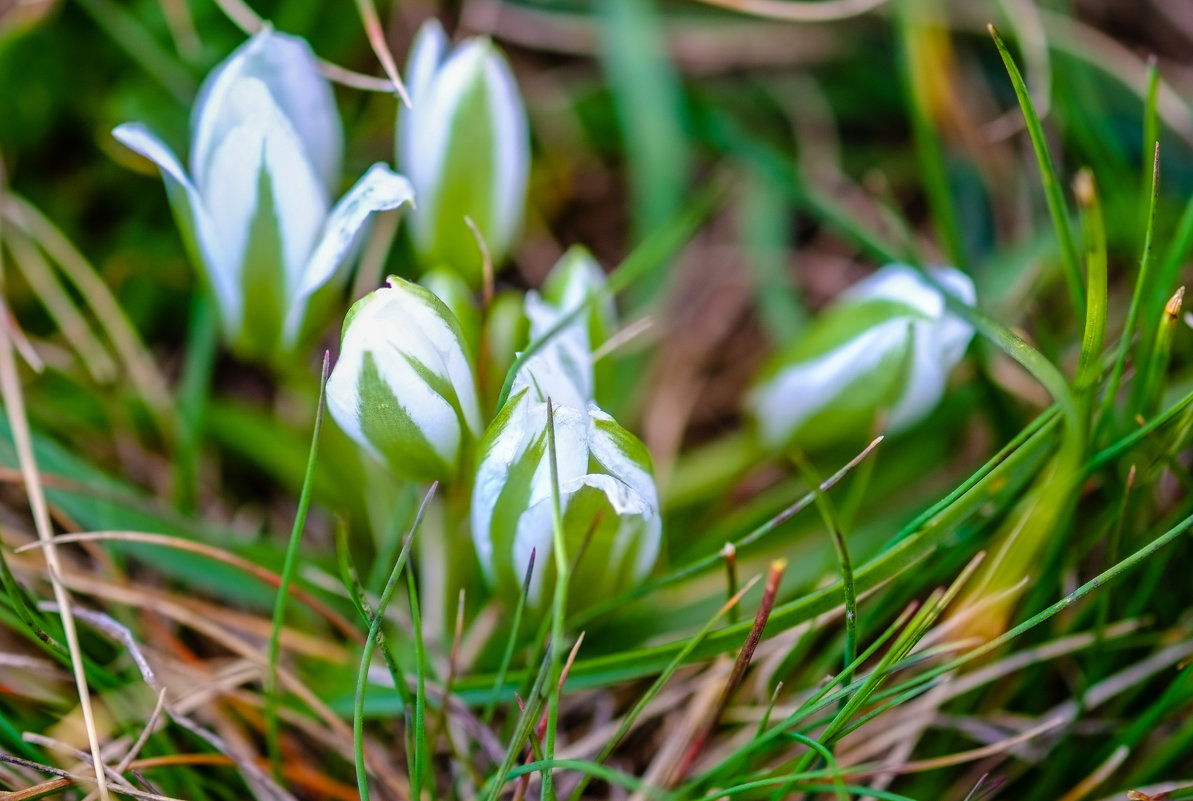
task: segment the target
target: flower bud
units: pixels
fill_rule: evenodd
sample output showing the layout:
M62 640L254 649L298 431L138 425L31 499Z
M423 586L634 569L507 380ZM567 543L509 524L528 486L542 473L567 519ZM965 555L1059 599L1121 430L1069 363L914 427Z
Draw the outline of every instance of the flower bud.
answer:
M555 266L545 282L542 294L532 291L525 295L524 312L529 324L529 344L551 335L523 364L513 385L513 391L534 383L541 400L550 396L557 405L584 408L595 396L595 376L592 354L593 347L603 341L615 323L611 299L596 297L586 312L576 312L593 295L603 291L606 277L585 248L571 248ZM554 330L561 323L564 328Z
M542 287L542 297L553 305L562 313L567 313L586 302L593 295L598 295L583 318L588 331L590 346L595 349L605 342L616 327L616 312L611 296L600 297L606 288L607 280L606 275L590 252L582 246L574 245L562 256L549 273Z
M870 431L875 420L882 414L887 432L896 433L915 425L936 407L943 395L949 371L960 361L974 333L970 324L947 310L941 292L910 266L892 263L850 288L793 342L768 362L745 401L762 445L775 451L790 446L815 447ZM976 302L973 282L953 268L933 268L929 272L935 282L968 306Z
M554 406L554 429L565 548L569 562L585 549L570 580L569 608L581 608L623 590L648 576L658 556L661 534L659 504L649 455L642 443L591 402L584 407ZM541 608L549 598L553 565L553 506L547 404L528 386L509 399L482 439L472 503L472 535L483 570L500 595L512 601L519 596L532 551L536 554L528 601L532 609Z
M495 266L503 261L521 224L529 167L529 141L524 107L510 68L496 47L486 38L469 39L450 52L446 35L436 20L424 24L413 45L406 70L412 108L399 110L397 152L398 167L410 177L420 202L411 217L411 239L425 269L443 264L460 273L472 286L479 286L482 278L482 257L464 217L471 219L482 236Z
M326 389L328 409L341 428L355 441L386 464L399 476L420 481L454 478L482 427L472 366L458 322L444 303L424 287L390 276L387 287L376 290L355 303L345 318L340 354Z
M333 206L330 201L337 186L344 151L341 124L328 81L319 73L316 59L304 40L265 28L234 52L206 80L193 110L189 175L169 147L140 124L122 124L112 133L126 146L157 164L166 183L167 194L188 250L216 298L226 337L239 354L263 359L293 350L308 326L307 313L313 294L332 283L349 257L360 229L373 211L395 208L413 199L409 181L378 162Z

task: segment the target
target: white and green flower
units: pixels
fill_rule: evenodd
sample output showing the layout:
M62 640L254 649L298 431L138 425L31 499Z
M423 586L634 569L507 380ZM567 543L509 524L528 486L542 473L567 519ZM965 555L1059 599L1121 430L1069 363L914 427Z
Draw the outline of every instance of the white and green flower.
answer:
M327 406L333 418L352 439L385 463L399 476L423 481L456 478L482 428L473 368L459 323L446 305L425 287L391 276L387 286L372 292L352 306L344 322L340 355L327 384Z
M553 268L544 285L542 294L530 290L525 297L524 313L529 325L529 344L539 341L562 323L563 327L552 335L525 361L513 386L534 385L542 399L550 396L557 405L583 408L595 398L595 378L592 354L593 348L604 341L616 322L611 299L600 296L605 287L605 275L586 249L575 247L567 252ZM597 295L586 312L576 313L593 295ZM564 323L572 313L576 318Z
M496 267L504 260L521 225L529 168L529 143L525 109L508 63L488 38L471 38L452 50L439 22L432 20L423 25L413 44L406 72L412 107L399 111L396 153L398 167L411 178L420 203L411 218L411 238L424 268L445 265L461 274L473 287L481 284L482 258L464 217L471 218L483 238Z
M878 415L883 415L886 431L894 434L919 422L937 406L944 393L948 374L963 356L975 332L969 324L946 308L945 298L936 287L908 265L894 264L884 267L849 289L795 341L768 362L745 401L762 445L775 451L789 446L812 447L869 432ZM928 270L934 281L962 302L972 306L976 299L973 281L955 269L942 267Z
M206 79L192 113L190 171L185 170L173 151L142 124L121 124L112 134L127 147L156 163L163 175L170 203L189 253L216 297L226 338L237 352L250 357L270 357L294 349L306 327L313 297L340 276L362 226L372 212L397 207L412 200L411 183L382 164L375 164L335 205L331 201L339 185L344 139L330 84L319 72L316 60L305 40L265 28L234 52Z
M648 576L658 556L661 536L659 505L649 454L641 442L591 402L582 407L554 406L554 428L565 547L570 562L582 551L570 584L569 605L580 607L623 590ZM533 551L537 555L528 598L532 608L541 608L547 598L548 576L553 575L553 517L547 405L532 386L522 386L501 410L482 440L472 502L472 534L479 559L488 579L505 599L517 599Z

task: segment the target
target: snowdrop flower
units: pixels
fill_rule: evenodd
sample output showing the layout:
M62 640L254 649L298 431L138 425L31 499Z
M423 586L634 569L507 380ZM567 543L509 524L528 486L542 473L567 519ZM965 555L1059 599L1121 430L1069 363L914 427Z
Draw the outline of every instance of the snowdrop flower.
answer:
M592 349L603 341L614 324L614 311L610 299L597 297L586 313L576 313L578 308L588 301L590 296L602 292L605 285L604 273L586 249L575 247L568 251L553 268L544 284L543 293L528 291L524 303L524 313L529 325L529 343L536 342L551 332L571 314L576 317L549 338L524 364L515 382L535 384L543 398L550 396L557 405L583 408L594 399L595 383Z
M603 343L612 332L616 324L616 313L611 296L603 295L607 282L606 275L590 252L582 246L577 245L570 247L553 267L543 284L542 297L557 308L560 314L566 314L583 304L593 295L599 296L592 302L586 314L580 318L587 327L590 345L594 348Z
M399 110L396 156L399 168L410 177L420 202L411 217L411 237L424 268L444 264L460 273L472 286L479 286L482 276L482 259L474 237L465 222L466 215L477 227L496 266L504 259L521 224L529 167L529 143L525 110L510 68L496 47L486 38L469 39L452 51L439 21L430 20L422 27L413 44L406 73L412 108Z
M116 139L158 165L186 247L216 296L226 338L240 355L268 358L293 349L303 333L313 295L336 279L362 226L373 211L394 208L412 200L410 182L378 162L333 207L330 202L339 181L343 152L343 132L329 82L319 73L315 57L304 40L265 28L234 52L206 79L192 113L189 173L166 144L140 124L123 124L114 130Z
M794 342L766 366L746 399L761 444L775 451L791 445L813 448L859 431L868 432L877 415L885 414L885 429L892 434L907 429L930 413L942 399L949 371L960 361L975 331L967 322L947 310L943 295L908 265L890 264L850 288ZM934 268L928 272L941 287L969 306L976 302L973 281L953 268Z
M623 590L648 576L657 558L662 534L659 504L649 454L642 443L591 402L581 407L554 406L554 428L565 547L569 561L585 548L570 584L569 605L578 609ZM536 559L527 598L531 608L541 609L549 599L553 564L553 507L546 399L530 384L518 389L490 426L481 443L471 511L473 540L485 575L498 594L512 601L519 596L532 551Z
M443 302L424 287L390 276L388 286L374 291L354 304L345 318L340 355L326 388L328 410L342 429L356 442L386 464L399 476L417 480L454 479L482 428L474 374L458 321Z

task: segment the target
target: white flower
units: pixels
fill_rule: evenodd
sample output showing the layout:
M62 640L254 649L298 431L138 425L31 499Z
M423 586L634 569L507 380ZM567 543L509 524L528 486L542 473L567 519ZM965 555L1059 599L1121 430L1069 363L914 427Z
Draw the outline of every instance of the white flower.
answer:
M526 293L524 312L529 324L529 343L534 343L551 332L571 314L576 316L548 339L521 367L512 386L512 393L531 386L536 399L543 401L550 396L556 405L584 408L595 397L595 382L592 349L603 341L614 326L614 311L611 298L599 296L604 290L606 281L604 273L586 249L574 246L554 266L544 285L542 294L532 291ZM576 311L587 302L591 307L585 312Z
M849 289L793 343L770 360L745 401L763 446L776 450L792 445L809 448L862 432L864 436L879 414L885 414L885 430L894 434L922 420L942 399L949 371L960 361L975 331L968 323L946 309L945 299L937 289L908 265L894 264L884 267ZM943 289L970 306L976 301L972 280L953 268L934 268L928 272Z
M510 68L496 47L486 38L469 39L449 53L448 39L438 21L430 20L422 27L412 47L406 70L412 108L399 111L396 154L399 168L410 177L420 202L411 217L411 236L424 268L445 265L461 274L473 287L480 284L482 258L464 218L469 217L479 229L495 265L499 265L509 250L521 224L529 167L529 143L525 110Z
M372 211L394 208L413 199L409 181L378 162L332 207L331 200L338 184L343 154L343 134L329 83L318 71L316 59L303 39L274 32L268 26L239 48L207 77L192 113L189 175L171 150L141 124L123 124L112 133L121 143L158 164L187 249L215 294L226 336L239 353L260 358L293 349L303 332L311 296L331 281L348 256L359 231Z
M661 536L659 505L649 455L641 442L590 402L583 407L555 406L554 424L559 485L562 504L565 548L569 561L580 558L570 584L569 605L576 608L623 590L648 576L658 556ZM501 596L517 599L532 551L537 555L528 598L531 608L541 608L546 599L547 576L554 574L552 484L548 436L547 406L528 387L516 393L499 413L482 440L472 503L472 533L478 557L487 577Z
M426 288L391 276L386 287L378 289L354 304L345 318L340 355L326 387L328 408L335 421L355 441L403 477L422 480L454 479L482 428L474 374L458 321L446 306Z

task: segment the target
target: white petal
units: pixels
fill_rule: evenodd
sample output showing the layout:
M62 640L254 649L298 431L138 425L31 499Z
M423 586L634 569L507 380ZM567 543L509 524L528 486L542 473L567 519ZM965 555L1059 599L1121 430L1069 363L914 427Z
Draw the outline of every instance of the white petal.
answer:
M235 330L241 329L244 304L242 283L243 263L252 220L258 205L259 183L264 161L265 138L262 130L241 124L227 134L213 155L211 178L201 190L204 204L210 211L215 244L228 273L221 279L235 287L234 295L225 310Z
M530 417L526 412L530 402L526 393L512 395L500 419L492 425L500 427L487 432L475 477L471 508L471 525L474 545L481 565L489 582L494 582L493 540L491 528L496 505L502 490L508 481L511 466L521 458L531 443L534 433Z
M617 531L609 549L610 569L616 570L631 549L636 545L635 560L631 572L633 577L640 580L649 573L657 559L661 541L661 521L657 507L657 498L652 502L634 492L630 487L611 476L602 474L591 474L584 477L583 484L604 493L619 521Z
M290 314L286 326L286 340L291 341L298 335L305 312L307 298L330 280L351 248L358 233L371 213L394 208L413 200L413 191L409 181L378 162L340 199L327 218L318 239L297 283L297 290L290 302Z
M842 294L839 302L844 303L881 299L901 303L929 318L939 317L943 313L944 302L938 291L932 286L912 267L902 264L891 264L883 267L852 286Z
M974 329L968 321L946 309L937 323L932 336L940 359L947 363L949 369L960 361L974 335ZM929 270L933 277L954 297L969 306L976 305L976 292L973 281L961 272L952 268L937 267Z
M943 396L948 374L954 363L945 362L940 357L938 344L934 339L933 325L926 323L913 323L911 328L912 348L910 363L901 394L890 408L886 429L891 433L897 433L908 428L921 420L937 406Z
M456 412L449 402L427 384L411 365L405 353L397 348L391 341L374 341L368 349L372 354L380 374L411 420L445 464L452 465L458 461L461 438L461 432Z
M894 318L870 329L817 358L786 367L754 389L747 401L758 424L760 440L769 448L779 448L785 445L791 434L807 421L834 401L854 381L875 369L894 351L905 347L909 333L908 318Z
M173 202L180 204L179 213L189 213L191 229L186 235L193 235L193 243L219 304L223 321L233 335L238 329L242 299L236 276L217 235L215 226L197 189L186 174L174 153L144 126L137 124L124 124L113 130L113 136L127 147L153 161L161 171Z
M495 211L493 241L488 244L496 254L508 251L520 226L525 204L530 155L526 116L521 97L508 64L496 49L490 45L485 62L485 71L495 144L496 179L493 186L492 207Z
M535 553L536 566L528 588L528 605L537 606L542 599L544 578L546 574L545 566L552 564L554 539L553 520L553 501L549 497L530 504L518 520L513 546L512 564L516 576L523 576L528 566L531 553Z
M205 82L193 111L191 163L197 186L203 186L215 149L230 130L242 122L244 109L228 104L229 96L237 84L246 79L261 81L296 133L306 158L314 168L326 193L338 184L343 154L342 126L329 81L319 73L317 60L304 39L275 32L267 25L214 70Z
M537 550L536 560L552 559L554 526L553 509L553 490L550 447L547 447L535 472L526 511L519 517L515 538L514 564L524 570L532 548ZM581 486L589 464L588 436L589 428L587 415L581 409L558 405L554 410L555 461L561 497L561 511L566 509L568 498ZM529 422L539 417L538 432L545 431L548 420L546 403L527 402L525 412ZM541 594L541 577L545 571L536 571L540 578L532 580L531 601L537 602Z
M377 290L378 301L370 304L350 324L349 331L360 331L366 346L375 352L386 351L405 354L421 363L434 373L445 378L456 392L465 421L475 436L479 435L482 425L472 369L458 334L442 315L450 311L430 306L419 293L395 282L393 286ZM401 372L387 373L379 361L378 365L383 376L396 391L403 388ZM438 405L434 405L416 415L413 407L408 411L415 420L433 416ZM454 438L458 448L459 436L458 429ZM453 410L451 416L453 422L457 419ZM420 377L418 383L425 386Z
M589 296L603 292L607 284L607 277L591 253L584 246L574 245L565 253L553 267L544 285L543 294L564 313L572 310L586 302ZM601 310L611 318L614 312L611 299L607 297L601 305Z
M359 387L363 364L364 350L356 340L345 337L340 354L328 379L326 390L326 399L328 411L341 429L355 442L364 448L379 461L385 461L383 457L365 436L360 419L360 398Z
M544 401L549 397L558 405L585 409L593 396L593 373L586 320L583 315L578 315L576 319L559 331L532 355L519 370L513 384L515 388L529 387L539 400ZM545 301L534 291L526 293L525 312L530 324L530 342L536 342L551 331L564 316L558 309Z
M409 326L420 332L425 339L425 346L417 352L418 358L439 374L446 376L457 393L463 415L474 436L479 436L483 427L473 370L458 334L441 315L450 310L433 308L408 295L405 307Z
M430 17L420 28L412 44L406 67L405 80L411 102L411 108L399 107L397 153L397 163L402 170L409 171L411 167L420 157L412 136L413 116L425 113L425 106L430 100L427 92L446 55L448 44L447 36L438 20Z
M430 224L438 218L440 176L444 170L443 164L456 114L472 83L483 78L485 50L481 40L469 40L456 50L442 66L427 89L421 107L410 119L408 160L400 165L413 184L418 200L417 211L411 216L412 232L417 240L427 241L431 235Z
M646 505L657 510L659 505L657 491L653 477L647 466L641 464L623 450L620 443L598 423L617 425L611 416L598 408L594 403L589 403L588 412L594 423L589 440L589 446L593 457L614 477Z

